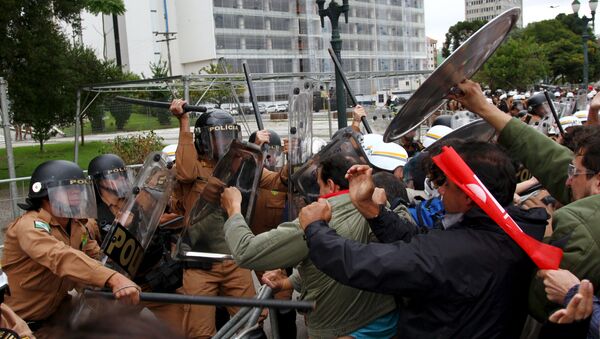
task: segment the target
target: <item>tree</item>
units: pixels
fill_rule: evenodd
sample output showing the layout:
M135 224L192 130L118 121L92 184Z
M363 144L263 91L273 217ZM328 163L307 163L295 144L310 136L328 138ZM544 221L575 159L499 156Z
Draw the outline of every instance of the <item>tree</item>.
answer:
M154 63L150 63L150 69L152 73L152 79L160 78L168 77L168 67L166 61L159 60L158 62ZM171 114L168 110L164 109L148 108L155 116L156 115L158 120L161 125L170 125ZM149 96L150 100L159 101L169 101L169 95L164 92L152 91Z
M126 10L124 5L123 0L86 0L85 8L92 14L97 15L120 15L124 14ZM105 62L107 59L107 42L106 36L107 34L105 28L104 18L102 18L102 24L103 46L103 55Z
M203 101L214 103L216 105L220 108L223 103L230 102L232 101L232 88L233 84L227 83L227 79L220 79L212 85L203 98ZM211 64L208 66L206 66L200 69L200 73L209 74L224 74L222 64ZM243 87L239 87L237 88L233 87L235 95L238 96L242 95L246 89ZM230 73L231 69L231 65L226 65L227 73Z
M49 133L53 126L62 126L73 123L75 116L75 103L76 89L83 84L114 77L122 72L108 64L99 63L92 52L80 46L71 46L59 25L61 21L68 24L76 22L80 12L85 8L86 1L59 0L31 1L3 0L0 11L0 76L4 76L9 84L9 92L15 121L30 124L34 129L33 137L40 143L40 149L43 150L44 143L49 137Z
M515 88L524 91L531 85L546 77L549 71L549 65L543 47L530 38L523 39L512 37L497 49L494 55L487 61L476 75L475 79L480 82L488 84L493 90L497 88Z
M476 20L474 21L461 21L454 25L449 28L448 32L445 36L446 38L442 48L442 56L446 58L474 33L480 28L488 22L484 20Z

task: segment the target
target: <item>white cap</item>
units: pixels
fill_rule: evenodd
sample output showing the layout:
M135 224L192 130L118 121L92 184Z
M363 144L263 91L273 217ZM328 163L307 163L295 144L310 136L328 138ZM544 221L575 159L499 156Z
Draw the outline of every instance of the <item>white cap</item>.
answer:
M427 132L423 141L423 146L426 148L432 145L432 144L451 132L453 131L453 129L447 126L441 125L435 125L437 126L432 126Z
M557 90L554 94L555 97L560 97L561 95L562 94L558 91Z
M387 143L383 142L383 136L378 134L364 134L362 144L370 164L375 167L388 171L394 171L397 167L406 165L408 158L408 154L404 148L398 144L394 143Z
M508 94L509 98L511 96L513 96L517 94L517 91L513 90L514 91L509 91Z
M162 149L162 153L164 153L169 161L174 162L175 160L175 156L178 144L171 144L166 146Z
M574 96L575 95L571 92L568 92L566 95L567 98L573 98Z
M502 100L507 98L507 94L506 93L502 94L499 98L499 100Z
M564 129L575 126L581 126L582 124L578 117L574 116L564 116L559 119L560 124L563 128ZM587 118L587 113L586 115L586 120Z

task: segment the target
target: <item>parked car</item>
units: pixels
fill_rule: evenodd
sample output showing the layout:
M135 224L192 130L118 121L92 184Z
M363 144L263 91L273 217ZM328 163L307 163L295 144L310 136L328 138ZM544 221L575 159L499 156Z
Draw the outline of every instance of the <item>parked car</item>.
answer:
M266 110L267 113L273 113L277 112L277 105L271 104L273 105L269 105Z
M276 111L279 112L287 112L287 104L277 104L276 107Z

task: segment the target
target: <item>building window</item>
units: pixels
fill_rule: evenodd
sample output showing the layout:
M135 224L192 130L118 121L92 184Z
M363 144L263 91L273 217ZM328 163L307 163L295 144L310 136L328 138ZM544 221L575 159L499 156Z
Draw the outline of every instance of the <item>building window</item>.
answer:
M292 48L292 41L290 38L284 37L272 37L271 39L272 45L272 49L289 50L293 49Z
M293 63L292 59L273 59L273 72L277 73L281 73L292 72L293 68Z
M243 8L245 9L249 9L260 10L264 9L263 2L262 0L243 0Z
M237 4L237 0L213 0L213 5L214 7L229 8L238 8Z
M266 49L266 41L265 37L247 37L245 38L246 44L246 49L255 49L257 50L262 49Z
M289 1L285 0L270 0L270 9L271 11L288 12L290 11Z
M261 30L265 28L264 21L264 17L252 16L244 16L244 27L247 29L256 29Z

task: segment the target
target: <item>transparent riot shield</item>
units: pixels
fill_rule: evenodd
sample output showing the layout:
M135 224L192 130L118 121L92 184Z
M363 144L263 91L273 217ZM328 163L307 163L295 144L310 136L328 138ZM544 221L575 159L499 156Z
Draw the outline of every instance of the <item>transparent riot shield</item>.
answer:
M289 145L288 156L289 162L292 167L304 164L311 157L312 141L312 115L313 83L309 81L301 81L293 86L289 98L289 110L288 114L289 128Z
M252 143L242 142L234 140L226 154L220 159L206 185L203 194L196 202L191 210L187 226L177 245L176 258L188 261L197 261L216 260L230 258L230 252L224 238L223 226L228 217L220 205L219 197L223 187L237 187L242 195L242 214L248 224L251 220L258 187L263 167L263 154L258 146ZM211 195L207 192L217 192Z
M317 170L321 162L336 154L342 154L350 159L354 159L359 164L369 164L365 153L362 147L362 135L352 132L340 133L340 134L310 159L299 169L292 175L291 179L298 192L303 195L308 202L312 202L317 200L319 196L319 187L317 181Z
M171 165L161 153L156 152L149 155L134 182L131 195L127 199L123 207L116 216L109 232L103 242L102 249L107 256L131 276L135 276L150 242L159 224L159 220L165 209L173 189L175 175Z

